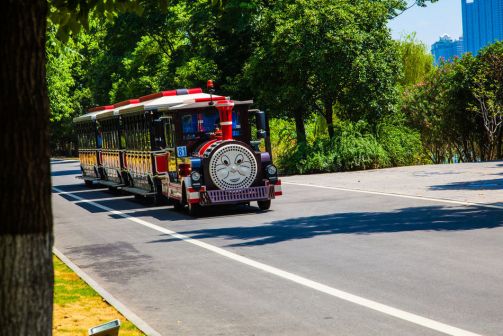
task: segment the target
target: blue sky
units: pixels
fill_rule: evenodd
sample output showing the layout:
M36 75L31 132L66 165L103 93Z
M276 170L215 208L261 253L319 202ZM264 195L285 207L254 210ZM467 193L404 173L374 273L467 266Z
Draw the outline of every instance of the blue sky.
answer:
M429 5L425 8L415 6L394 19L388 24L394 38L398 39L404 34L415 32L418 39L424 42L430 48L433 43L437 41L440 36L447 34L457 40L462 34L461 0L440 0L437 2ZM414 1L409 0L408 3L413 3Z

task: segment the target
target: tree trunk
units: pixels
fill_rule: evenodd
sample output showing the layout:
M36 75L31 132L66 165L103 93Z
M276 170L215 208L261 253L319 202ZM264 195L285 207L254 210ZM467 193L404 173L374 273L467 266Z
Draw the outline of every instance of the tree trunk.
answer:
M497 139L497 146L496 159L498 160L502 159L503 141L503 129L500 128L499 132Z
M333 122L333 103L332 99L326 98L323 103L324 103L324 115L327 125L328 134L330 139L333 139L335 135L334 127Z
M294 109L294 116L296 129L297 139L297 145L304 144L307 142L306 138L306 134L304 120L304 113L302 107L301 107Z
M53 268L52 263L52 222L49 156L49 112L45 73L45 40L47 9L47 2L43 0L8 0L2 7L0 23L2 31L0 38L0 111L2 119L0 130L0 155L2 162L0 174L0 188L2 195L0 202L0 310L1 335L32 335L52 335Z

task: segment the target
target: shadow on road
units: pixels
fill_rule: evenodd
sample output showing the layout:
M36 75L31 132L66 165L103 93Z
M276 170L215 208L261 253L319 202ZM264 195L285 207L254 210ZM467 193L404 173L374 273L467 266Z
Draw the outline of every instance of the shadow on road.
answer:
M503 178L498 179L473 181L467 182L455 182L443 185L438 185L430 187L431 190L494 190L503 189Z
M155 205L138 201L134 199L133 195L121 193L120 191L112 191L107 188L102 188L101 186L87 187L83 184L71 184L67 185L59 185L53 186L61 191L72 193L70 194L55 192L52 192L58 195L92 213L107 212L107 211L85 202L91 200L95 203L117 210L124 210L147 209ZM71 194L82 198L84 199L82 201L76 200ZM124 197L115 199L108 199L120 196L130 196L125 200Z
M318 236L340 234L372 234L411 231L453 231L483 229L489 229L503 226L503 211L485 209L474 207L463 207L459 208L436 206L405 208L395 212L372 212L336 213L328 215L307 217L300 217L271 222L264 225L250 227L240 226L178 232L195 239L216 238L231 240L245 241L240 243L232 243L227 246L254 246L272 244L293 240L306 239ZM176 241L176 239L169 238L153 241L149 243L162 243Z
M71 170L53 171L51 172L51 176L55 177L56 176L62 176L73 175L77 175L81 174L81 170L79 169L74 169L76 170Z
M52 165L57 164L64 164L77 163L81 161L77 160L51 160L50 164Z
M174 207L168 205L160 209L150 209L146 208L143 210L138 210L127 214L130 216L140 218L146 217L145 218L151 217L163 221L169 221L186 220L197 221L215 217L227 217L225 218L244 216L256 213L264 213L256 207L244 206L237 205L233 206L215 206L203 209L200 217L190 217L187 213L174 210ZM115 218L123 218L119 215L111 214L110 217Z
M119 211L137 210L137 209L141 210L146 209L157 207L156 205L152 204L146 204L142 202L136 201L131 195L131 198L125 199L110 199L105 200L93 199L94 203ZM83 208L92 213L100 213L107 212L109 211L95 206L95 205L89 203L76 201L75 204ZM113 218L123 218L120 216L110 215ZM113 197L112 195L108 195L109 197Z
M113 192L111 192L106 189L101 189L99 190L88 190L75 193L75 195L85 199L88 200L96 200L108 198L118 196L118 194ZM67 194L59 194L59 197L60 196L68 200L69 201L74 202L78 201L72 196Z
M58 188L60 190L64 192L77 192L81 192L94 191L107 190L107 188L104 188L100 186L90 187L85 186L83 182L81 183L76 184L60 185L53 185L54 188ZM53 193L59 194L58 193L60 192L53 191Z

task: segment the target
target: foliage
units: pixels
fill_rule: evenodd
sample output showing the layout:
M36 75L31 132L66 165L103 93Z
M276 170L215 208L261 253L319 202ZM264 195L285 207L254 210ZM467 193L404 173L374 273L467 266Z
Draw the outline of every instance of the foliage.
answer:
M390 166L403 166L416 164L429 163L423 152L423 146L419 132L405 125L405 119L403 116L395 115L393 117L387 118L378 124L378 133L377 137L378 141L382 146L388 157Z
M500 42L492 45L481 51L479 57L480 61L477 68L473 81L472 91L477 104L469 104L469 110L478 114L482 117L484 129L488 140L487 154L490 159L496 156L501 157L501 145L503 117L503 43Z
M348 121L339 121L336 126L336 136L332 139L314 136L317 125L316 120L310 120L306 126L309 141L302 145L297 146L295 142L295 129L292 121L272 119L271 124L271 134L279 134L271 139L275 150L274 155L277 159L278 166L281 172L286 174L307 173L315 173L377 168L422 163L421 152L422 148L419 133L400 123L390 124L383 122L378 125L379 135L374 135L369 124L363 121L355 123Z
M309 116L307 112L318 112L326 118L330 138L334 136L333 125L334 106L340 116L356 121L362 119L375 121L393 110L398 96L396 84L400 69L393 43L386 25L389 12L387 7L380 1L331 1L303 0L294 2L286 1L276 1L275 5L265 10L258 24L260 34L256 40L257 48L245 67L245 76L250 82L250 88L260 104L269 108L277 116L286 116L295 118L298 126ZM303 136L301 128L297 127L298 136Z
M434 3L440 1L438 0L416 0L408 4L408 2L400 0L392 0L388 1L384 1L389 4L390 15L390 19L392 19L398 16L415 6L424 7L426 7L428 3Z
M481 51L477 56L467 54L451 63L443 63L431 73L423 83L405 91L403 102L403 111L408 116L411 126L420 130L423 143L427 154L434 163L449 162L453 160L467 161L490 160L502 157L502 138L501 121L503 57L503 42L497 42Z
M55 28L50 28L48 32L48 38L46 44L47 61L46 66L46 74L50 107L50 115L51 145L56 153L61 152L69 153L72 149L70 145L74 140L72 120L76 115L80 114L83 110L79 103L86 100L89 95L88 91L77 86L77 80L80 67L79 65L82 61L82 56L78 51L78 45L72 41L63 44L55 38Z
M54 26L58 27L57 32L57 37L65 43L71 35L75 36L80 32L82 27L89 31L89 21L91 10L98 19L107 19L111 21L116 18L119 12L134 12L141 14L143 11L142 1L136 0L48 0L51 8L48 17L50 23ZM168 0L158 0L158 3L162 9L167 9Z
M403 40L397 42L398 44L398 51L403 71L403 75L399 83L404 87L406 87L423 82L433 69L433 57L427 49L425 44L417 40L415 33L407 35Z

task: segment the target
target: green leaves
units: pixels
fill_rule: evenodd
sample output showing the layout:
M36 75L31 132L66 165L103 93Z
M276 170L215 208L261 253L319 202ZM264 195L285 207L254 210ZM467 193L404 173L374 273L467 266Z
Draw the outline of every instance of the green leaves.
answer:
M357 120L361 118L373 118L390 112L398 96L395 88L400 69L397 63L396 51L386 26L388 10L380 1L358 1L300 0L295 2L277 1L276 5L263 13L263 18L259 24L261 31L261 37L258 41L260 48L251 58L246 69L246 76L252 80L252 88L262 88L256 91L260 102L270 106L293 111L294 105L301 103L304 111L316 111L320 105L328 106L321 112L326 115L333 113L329 106L332 102L338 102L342 117Z
M373 0L380 2L386 6L388 10L389 14L389 18L392 19L400 15L406 11L414 7L414 6L425 7L430 3L434 3L440 0L416 0L412 2L407 1L403 0Z
M417 84L425 80L428 75L433 71L433 57L426 48L426 45L417 40L415 34L407 35L403 40L397 42L397 45L402 66L403 72L403 76L400 81L400 84L405 87Z
M125 12L131 12L142 13L142 6L140 0L49 0L50 8L48 19L50 23L57 27L57 38L66 43L69 37L77 35L80 31L82 27L87 30L89 29L89 16L91 12L97 17L101 19L112 20L116 17L118 13ZM167 0L160 0L160 3L167 6Z
M503 111L503 42L498 42L480 51L476 57L467 54L451 63L443 63L426 77L424 83L411 87L404 92L403 110L407 115L413 126L420 130L424 145L433 162L439 163L449 161L455 156L462 161L469 161L488 160L500 157L503 149L496 141L502 135Z
M416 0L416 4L421 7L426 7L428 2L430 3L434 3L440 1L438 0Z

